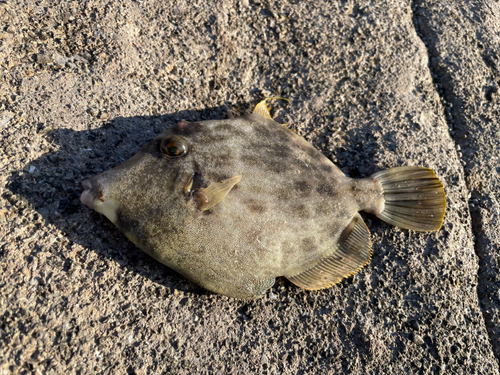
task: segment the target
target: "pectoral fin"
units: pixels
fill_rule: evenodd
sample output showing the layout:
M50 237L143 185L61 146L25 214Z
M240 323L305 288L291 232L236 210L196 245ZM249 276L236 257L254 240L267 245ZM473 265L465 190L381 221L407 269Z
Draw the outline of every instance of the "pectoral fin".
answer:
M241 175L237 175L237 176L224 180L218 183L215 183L202 190L197 191L194 195L195 200L198 205L198 210L204 211L210 209L222 201L234 186L241 181L242 177Z
M334 250L332 254L323 259L313 267L297 275L291 276L286 276L291 282L302 288L312 290L327 288L356 273L370 261L372 252L371 247L370 233L363 220L359 214L357 214L341 235L338 246Z

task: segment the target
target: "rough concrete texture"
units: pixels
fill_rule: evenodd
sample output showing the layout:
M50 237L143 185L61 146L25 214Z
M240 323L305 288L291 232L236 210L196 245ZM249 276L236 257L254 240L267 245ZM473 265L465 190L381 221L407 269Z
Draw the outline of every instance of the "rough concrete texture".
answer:
M67 2L8 0L0 2L0 143L0 374L174 373L361 374L498 374L500 353L499 156L499 26L500 7L496 1L389 0L365 1L174 1L91 1ZM277 120L296 130L352 177L362 177L391 166L422 165L434 168L446 187L449 208L441 231L434 233L418 233L392 227L368 215L363 216L372 232L374 255L371 264L356 275L327 290L310 292L299 289L281 278L264 299L244 302L208 293L140 252L106 219L79 204L80 181L117 164L134 154L146 140L181 119L194 120L235 116L248 111L262 98L275 95L290 98L292 103L277 108Z

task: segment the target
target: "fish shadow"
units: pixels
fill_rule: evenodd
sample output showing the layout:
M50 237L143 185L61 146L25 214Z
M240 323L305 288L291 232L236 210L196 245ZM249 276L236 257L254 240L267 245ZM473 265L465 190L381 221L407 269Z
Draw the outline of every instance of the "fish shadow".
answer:
M82 181L122 163L139 151L144 144L181 120L196 121L225 118L235 115L227 106L198 110L176 112L159 116L118 117L96 129L77 131L69 129L48 130L40 126L38 131L57 150L45 154L14 173L8 178L4 198L17 208L21 216L35 210L34 221L40 226L54 226L70 243L61 250L71 249L73 244L81 245L83 255L94 253L113 262L126 272L140 275L174 294L177 289L184 294L179 302L180 306L187 304L190 296L200 297L200 305L213 301L227 301L227 297L216 295L196 285L142 252L134 245L105 217L81 204L79 197L83 190ZM350 348L354 346L367 356L374 350L367 341L363 323L348 318L357 315L358 303L353 297L368 290L376 290L384 287L377 275L385 272L388 256L375 255L370 267L373 277L351 276L339 284L321 292L304 290L294 286L287 280L279 277L272 290L274 295L255 301L230 301L236 308L234 314L243 331L247 325L253 330L262 329L261 322L265 320L269 331L276 335L284 329L287 318L282 317L269 320L277 311L284 316L298 304L300 311L311 311L315 320L329 322L329 316L341 317L330 325L331 333ZM347 170L354 177L363 177L373 172L374 141L366 142L366 134L352 132L353 148L346 155L339 154L339 162L347 164ZM329 352L318 346L322 363L326 364L342 355L342 346ZM104 267L93 256L83 260L90 274L99 275ZM72 257L60 252L63 272L72 272ZM299 313L299 326L308 326L313 318ZM374 307L374 316L385 316L387 309ZM284 345L289 351L296 339L293 334ZM376 306L378 293L371 293L370 304ZM34 245L32 249L32 257L45 250ZM396 342L397 351L404 350L405 342ZM241 350L251 350L253 343L248 341ZM353 152L360 157L348 164ZM342 312L333 301L342 300ZM410 299L407 303L417 305L422 301ZM381 235L384 225L378 225ZM369 225L373 232L377 225ZM292 361L293 356L288 356L286 361ZM342 363L346 369L349 363ZM371 217L374 222L381 222ZM383 325L393 324L389 321Z
M149 257L133 245L107 218L83 205L79 198L83 190L82 181L122 163L136 153L150 140L181 120L192 121L227 118L233 115L226 105L202 110L188 110L157 116L117 117L98 128L82 131L67 129L49 130L40 125L38 130L58 151L47 153L27 165L21 170L15 171L8 179L3 197L19 210L22 216L33 209L36 213L32 216L39 227L53 225L62 232L69 241L89 249L104 257L113 259L122 267L148 278L172 290L176 289L196 294L205 294L210 293L188 281L174 271ZM32 256L42 250L35 247ZM64 267L67 272L71 266L66 262ZM64 254L59 254L64 261Z
M174 291L175 289L199 295L212 293L188 281L174 271L154 260L136 247L107 218L83 205L79 200L83 189L80 182L116 166L133 156L150 140L181 120L192 121L200 121L232 117L242 113L233 113L231 107L224 105L200 110L188 110L156 116L117 117L97 128L83 131L68 129L49 130L40 125L38 131L57 151L47 153L26 165L23 169L13 172L7 181L4 199L20 209L20 215L33 209L36 213L34 219L40 226L52 225L61 231L68 240L98 254L103 257L112 259L121 267L149 279ZM351 130L345 135L351 139L351 148L344 153L337 148L337 159L343 171L356 178L365 177L375 172L374 161L377 145L371 134ZM367 216L375 224L370 226L371 231L379 229L380 235L385 228L393 228L372 216ZM291 286L291 282L281 280L288 288L292 294L308 294L309 292ZM374 270L382 272L384 266L378 263L376 253L370 267ZM71 268L70 261L65 259L65 254L59 254L63 259L65 272ZM250 109L250 104L242 104L243 111ZM34 247L32 256L41 250ZM352 276L343 283L352 282Z

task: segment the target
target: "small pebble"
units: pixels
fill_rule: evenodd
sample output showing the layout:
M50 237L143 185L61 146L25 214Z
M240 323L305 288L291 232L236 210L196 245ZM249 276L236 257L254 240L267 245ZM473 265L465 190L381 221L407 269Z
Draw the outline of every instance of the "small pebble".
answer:
M47 63L51 62L51 58L48 54L40 53L36 55L36 59L37 63L42 64L47 64Z
M414 344L419 345L419 346L424 344L424 340L423 339L420 335L416 334L413 335L413 340L412 340Z

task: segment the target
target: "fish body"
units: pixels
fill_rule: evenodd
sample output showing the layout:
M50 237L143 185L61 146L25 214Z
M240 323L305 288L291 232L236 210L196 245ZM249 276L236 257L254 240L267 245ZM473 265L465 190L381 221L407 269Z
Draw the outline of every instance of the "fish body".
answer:
M370 234L358 212L365 211L377 215L388 222L418 230L436 230L441 224L444 214L444 194L442 186L430 169L418 167L395 168L361 180L349 179L327 158L301 137L264 114L253 113L233 119L192 122L181 121L157 137L125 163L83 182L84 190L81 199L83 203L108 217L137 247L206 289L233 297L245 299L260 297L274 284L276 276L284 276L305 289L319 289L327 287L354 273L368 262L371 256ZM389 199L395 194L403 195L405 215ZM416 192L426 196L418 198Z

